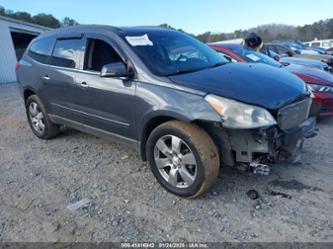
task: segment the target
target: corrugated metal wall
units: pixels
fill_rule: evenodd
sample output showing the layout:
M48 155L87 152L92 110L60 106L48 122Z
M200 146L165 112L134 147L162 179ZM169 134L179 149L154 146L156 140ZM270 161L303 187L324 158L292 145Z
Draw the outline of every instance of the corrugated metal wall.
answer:
M0 19L0 83L12 82L16 81L15 69L15 65L17 62L16 56L9 28L6 22L2 22Z
M14 46L10 32L11 29L15 29L15 32L22 31L23 33L28 32L41 33L50 29L40 26L22 22L8 18L0 16L0 84L3 83L16 82L15 64L17 63L16 53L15 52Z

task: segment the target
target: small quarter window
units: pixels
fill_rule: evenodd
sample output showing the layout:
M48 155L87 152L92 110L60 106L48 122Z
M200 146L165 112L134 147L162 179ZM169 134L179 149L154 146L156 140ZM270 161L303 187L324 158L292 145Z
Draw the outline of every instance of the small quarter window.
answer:
M51 54L54 42L55 41L51 38L46 38L42 39L38 39L37 41L33 42L29 49L28 54L30 57L37 61L41 63L47 63L47 60L48 58Z
M57 40L56 43L51 59L50 63L53 65L58 66L69 68L79 68L80 53L82 52L83 44L83 43L82 39L66 39L62 40Z

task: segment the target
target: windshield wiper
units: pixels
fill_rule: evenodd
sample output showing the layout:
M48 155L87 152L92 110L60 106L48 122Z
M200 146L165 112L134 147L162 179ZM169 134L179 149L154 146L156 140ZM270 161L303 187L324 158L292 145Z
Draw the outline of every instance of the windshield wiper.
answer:
M183 74L196 72L220 66L227 64L229 64L229 62L220 62L218 63L217 63L211 66L203 68L195 69L190 69L178 70L172 73L161 74L161 76L171 76Z
M215 64L207 68L212 68L222 66L230 63L232 62L219 62Z
M203 69L192 69L190 70L178 70L174 72L171 73L161 74L161 76L171 76L183 74L196 72L201 70Z

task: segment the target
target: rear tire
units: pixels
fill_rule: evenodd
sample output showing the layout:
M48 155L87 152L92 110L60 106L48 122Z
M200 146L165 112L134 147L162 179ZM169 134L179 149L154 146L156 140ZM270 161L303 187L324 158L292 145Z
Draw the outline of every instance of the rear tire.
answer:
M32 95L27 98L26 103L26 112L29 124L33 132L38 138L43 139L50 139L56 137L59 133L59 125L54 124L50 119L46 110L42 102L38 96L36 95Z
M196 125L177 121L170 121L160 125L154 129L147 140L146 147L147 158L153 173L160 184L168 191L179 196L189 198L195 198L207 191L209 188L217 179L220 167L220 160L218 150L213 141L205 131Z

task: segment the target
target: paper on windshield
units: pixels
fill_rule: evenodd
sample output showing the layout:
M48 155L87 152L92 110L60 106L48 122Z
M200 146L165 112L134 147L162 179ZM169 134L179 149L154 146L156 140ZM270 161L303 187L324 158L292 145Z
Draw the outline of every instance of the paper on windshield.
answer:
M147 34L140 36L127 36L125 37L128 42L133 46L153 46L153 43L149 38Z
M247 54L246 57L247 57L253 61L255 62L260 60L260 58L254 54Z

